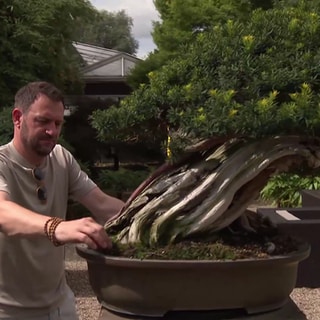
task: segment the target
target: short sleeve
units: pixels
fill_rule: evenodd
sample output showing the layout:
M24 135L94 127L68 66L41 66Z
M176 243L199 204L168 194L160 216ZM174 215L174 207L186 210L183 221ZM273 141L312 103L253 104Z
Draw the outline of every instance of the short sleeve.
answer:
M8 177L8 167L6 163L4 161L0 160L0 191L4 191L8 193L11 193L9 192Z
M74 200L78 200L84 196L92 190L97 186L81 168L79 164L74 157L69 151L62 147L61 146L61 151L66 162L66 174L68 174L68 183L69 197Z

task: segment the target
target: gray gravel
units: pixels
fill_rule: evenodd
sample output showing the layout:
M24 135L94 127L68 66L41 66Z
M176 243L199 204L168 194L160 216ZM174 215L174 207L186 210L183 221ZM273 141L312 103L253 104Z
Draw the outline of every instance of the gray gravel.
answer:
M67 259L66 260L66 270L67 280L76 297L77 308L80 320L94 320L98 319L100 308L99 304L89 284L87 270L87 263L81 258L76 258L76 255L72 253L72 257ZM305 315L307 320L320 320L320 289L318 288L313 289L307 288L295 288L290 296L297 306Z
M69 285L73 291L76 297L76 305L80 320L94 320L98 319L100 308L99 304L92 290L88 280L87 265L85 261L66 261L66 273L67 281Z
M305 315L308 320L320 320L320 289L318 288L313 289L309 288L297 288L295 289L294 289L291 295L292 300L295 302L298 307Z

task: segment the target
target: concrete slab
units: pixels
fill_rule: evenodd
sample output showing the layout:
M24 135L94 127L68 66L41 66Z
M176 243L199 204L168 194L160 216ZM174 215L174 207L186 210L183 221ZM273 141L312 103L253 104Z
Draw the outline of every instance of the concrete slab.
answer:
M201 312L175 312L169 313L163 317L148 317L130 316L112 312L106 309L102 308L100 313L99 320L228 320L295 320L307 320L306 316L301 312L294 302L290 299L285 306L278 310L262 314L248 315L238 310L236 311L223 311Z

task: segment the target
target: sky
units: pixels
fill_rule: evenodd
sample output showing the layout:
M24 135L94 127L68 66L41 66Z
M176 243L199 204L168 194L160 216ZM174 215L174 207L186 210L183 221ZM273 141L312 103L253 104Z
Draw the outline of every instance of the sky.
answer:
M137 52L137 56L142 59L146 57L148 53L152 51L155 47L151 34L152 28L152 21L159 20L158 12L156 10L152 0L90 0L93 6L99 10L106 10L110 12L114 12L118 11L123 10L133 19L133 26L132 31L133 37L139 42L139 47Z

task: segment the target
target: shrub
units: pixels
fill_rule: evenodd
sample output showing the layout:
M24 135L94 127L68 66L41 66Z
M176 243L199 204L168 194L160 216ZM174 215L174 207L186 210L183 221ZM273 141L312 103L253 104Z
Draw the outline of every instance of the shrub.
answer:
M121 197L121 193L125 192L129 192L135 190L149 175L151 171L149 170L139 170L135 171L122 168L118 170L108 170L108 169L101 171L98 177L98 184L102 190L112 196Z
M158 70L149 74L150 83L142 86L121 102L120 106L97 112L92 116L92 123L100 139L122 139L128 141L147 141L157 136L165 142L169 133L174 143L174 133L179 131L189 139L188 145L194 144L189 140L208 138L215 136L242 136L259 137L289 134L320 135L319 83L320 66L318 62L320 55L319 45L320 37L320 8L314 8L310 1L298 1L295 6L282 7L283 3L277 5L274 9L265 11L257 10L244 22L232 20L216 25L211 29L197 34L190 46L181 48L181 54Z
M292 174L285 173L272 177L268 183L261 192L261 196L263 200L271 200L273 204L279 207L296 207L301 206L301 200L302 202L300 191L307 189L312 190L316 190L320 189L320 177L303 177L298 174Z

